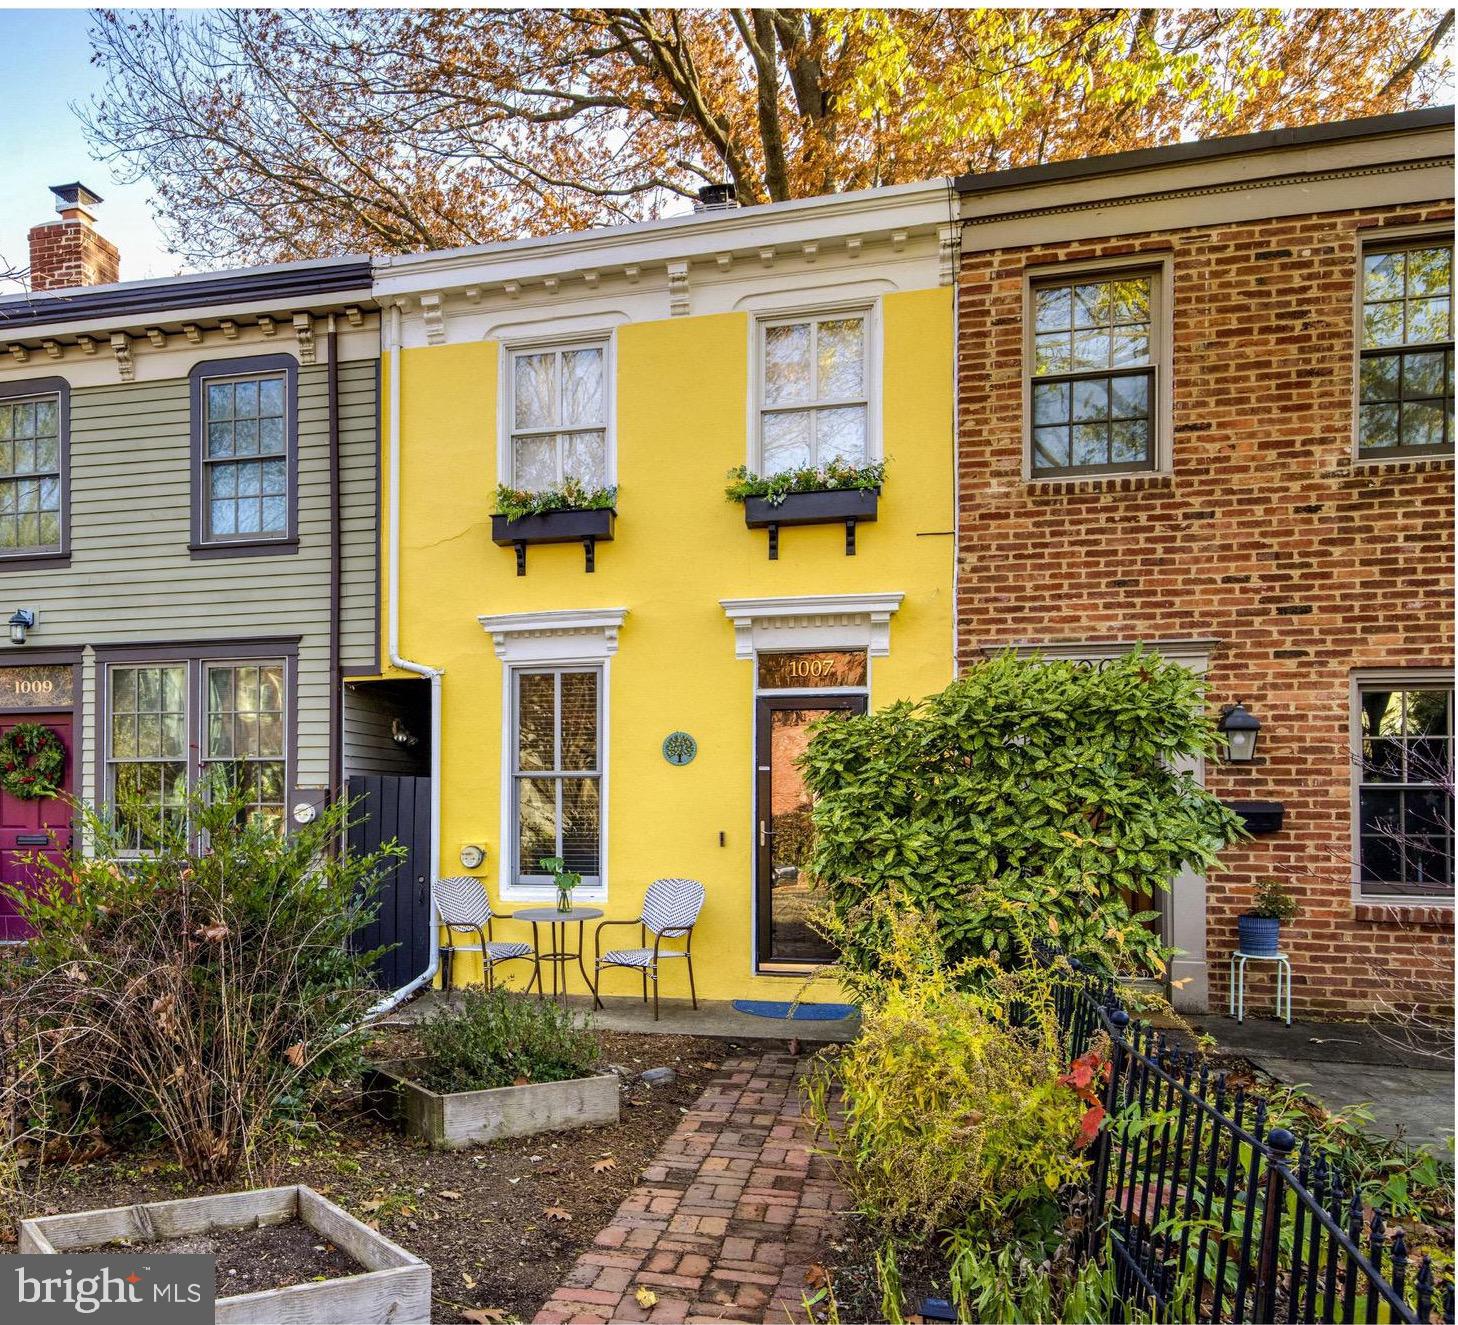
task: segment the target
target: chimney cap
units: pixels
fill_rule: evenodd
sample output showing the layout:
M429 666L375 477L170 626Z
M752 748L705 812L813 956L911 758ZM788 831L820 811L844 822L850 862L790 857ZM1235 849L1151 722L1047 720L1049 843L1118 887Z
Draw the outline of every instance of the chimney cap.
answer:
M79 181L49 187L56 198L56 211L61 212L77 208L84 209L104 201L102 197L79 182Z

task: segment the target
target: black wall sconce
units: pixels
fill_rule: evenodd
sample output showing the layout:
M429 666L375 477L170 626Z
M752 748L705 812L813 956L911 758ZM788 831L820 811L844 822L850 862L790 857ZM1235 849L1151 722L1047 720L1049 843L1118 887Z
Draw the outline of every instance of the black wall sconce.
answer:
M11 643L17 645L22 645L26 642L27 632L35 626L37 619L37 613L32 609L18 608L8 620Z
M1232 763L1252 762L1261 726L1260 721L1246 709L1240 701L1225 708L1217 725L1226 742L1226 761Z

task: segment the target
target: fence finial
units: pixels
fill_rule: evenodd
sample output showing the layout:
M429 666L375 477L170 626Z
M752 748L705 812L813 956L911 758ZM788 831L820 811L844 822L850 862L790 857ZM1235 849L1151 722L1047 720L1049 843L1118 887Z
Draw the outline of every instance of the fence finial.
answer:
M1296 1145L1296 1140L1292 1132L1282 1127L1273 1127L1265 1138L1267 1145L1273 1153L1274 1160L1285 1165Z

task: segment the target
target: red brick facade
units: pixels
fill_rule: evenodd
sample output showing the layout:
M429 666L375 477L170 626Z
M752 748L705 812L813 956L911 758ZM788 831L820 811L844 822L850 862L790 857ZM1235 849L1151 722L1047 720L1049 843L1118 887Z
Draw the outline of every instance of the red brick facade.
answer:
M99 233L83 213L71 212L61 219L37 225L29 231L30 287L35 292L74 287L115 283L119 278L119 252L116 246Z
M1165 639L1211 640L1208 677L1212 705L1242 699L1264 724L1253 765L1209 765L1206 783L1223 798L1273 800L1285 804L1285 829L1225 853L1224 868L1206 883L1211 1008L1224 1007L1227 961L1252 880L1274 876L1291 881L1306 909L1282 942L1293 958L1295 1015L1365 1013L1384 997L1422 996L1408 978L1415 966L1451 994L1452 910L1354 903L1351 879L1351 677L1360 669L1449 668L1453 661L1453 460L1449 458L1372 465L1353 463L1354 307L1362 241L1370 231L1449 221L1450 204L1299 216L1038 247L974 251L975 226L964 240L959 283L959 471L958 652L964 664L1000 646ZM1026 268L1146 253L1171 257L1172 279L1164 303L1173 320L1172 473L1031 483L1023 477L1023 309ZM1270 995L1263 978L1249 986L1257 1006Z

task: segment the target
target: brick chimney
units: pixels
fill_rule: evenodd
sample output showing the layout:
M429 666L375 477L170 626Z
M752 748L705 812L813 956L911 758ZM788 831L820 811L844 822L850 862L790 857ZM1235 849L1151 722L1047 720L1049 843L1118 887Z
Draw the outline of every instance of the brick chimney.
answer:
M35 292L66 288L114 283L119 279L119 250L95 229L92 208L104 200L78 182L52 187L60 219L35 226L29 231L30 287Z

